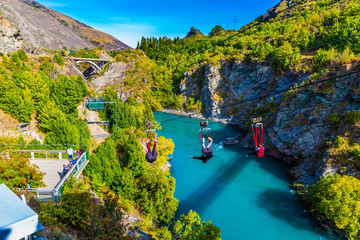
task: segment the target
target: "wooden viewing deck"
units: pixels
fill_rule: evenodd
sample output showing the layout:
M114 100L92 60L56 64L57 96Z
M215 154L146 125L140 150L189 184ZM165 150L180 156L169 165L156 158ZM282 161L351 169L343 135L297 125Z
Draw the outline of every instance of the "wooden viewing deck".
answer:
M70 161L67 159L37 159L35 160L30 160L30 164L35 164L39 167L41 172L45 173L43 180L46 185L46 187L39 188L39 189L46 190L51 190L55 188L55 187L60 181L64 176L63 173L63 164L67 165Z
M63 174L63 164L68 165L69 161L67 157L63 160L62 154L67 152L64 150L15 150L20 153L26 152L31 154L30 163L38 166L40 171L45 173L43 180L46 185L45 187L34 189L36 188L26 189L29 191L34 193L38 200L58 200L62 194L63 186L67 179L72 176L77 179L78 178L89 161L86 152L85 152L77 159L77 163L71 167L71 169L65 174ZM36 158L34 153L39 154L43 154L41 158ZM54 156L54 153L58 158L47 158ZM43 157L44 153L46 156L46 158ZM74 150L74 157L76 152Z

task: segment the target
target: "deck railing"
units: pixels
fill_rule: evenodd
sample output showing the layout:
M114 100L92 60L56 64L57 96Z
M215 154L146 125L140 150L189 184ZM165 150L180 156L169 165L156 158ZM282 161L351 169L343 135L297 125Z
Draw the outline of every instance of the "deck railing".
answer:
M57 201L61 196L63 192L65 182L71 177L78 178L86 166L89 161L87 154L87 152L83 152L80 156L77 161L71 168L61 179L54 188L55 189L49 190L30 188L26 189L27 191L35 193L35 197L39 200L47 201L52 200ZM61 152L63 151L55 150L16 150L19 152L39 152L43 153L46 151L49 153L54 153Z
M78 159L75 165L73 165L69 171L63 176L59 183L55 186L54 190L55 198L54 200L58 200L62 194L63 192L64 184L70 177L74 177L76 179L78 178L88 162L88 160L86 152L84 152Z

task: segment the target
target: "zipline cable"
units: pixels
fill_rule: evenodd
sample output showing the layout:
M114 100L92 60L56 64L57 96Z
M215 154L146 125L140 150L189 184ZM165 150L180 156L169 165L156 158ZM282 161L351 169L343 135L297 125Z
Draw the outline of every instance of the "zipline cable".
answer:
M246 102L252 101L273 96L278 95L278 94L288 92L289 90L280 90L282 91L278 91L267 94L259 97L255 97L249 98L230 104L218 107L212 108L208 108L205 112L213 111L214 110L221 109L232 106L245 103ZM301 86L294 87L290 90L294 90L309 87L307 86L317 85L321 83L322 83L334 80L340 78L348 76L355 74L360 73L360 69L352 72L337 76L321 80L315 81L317 82L311 82L307 84L305 84ZM160 123L169 122L167 121L172 121L183 118L198 114L199 113L190 113L189 115L183 116L178 117L159 122Z

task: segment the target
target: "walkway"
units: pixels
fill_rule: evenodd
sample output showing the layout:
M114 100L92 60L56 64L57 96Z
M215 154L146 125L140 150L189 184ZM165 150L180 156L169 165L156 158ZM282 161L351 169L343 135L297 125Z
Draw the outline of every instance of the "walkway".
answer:
M76 164L72 166L70 170L63 176L63 164L67 165L69 162L67 158L66 150L15 150L20 153L26 152L31 154L30 163L38 166L40 171L45 173L43 180L46 185L45 187L34 189L35 188L27 189L30 192L34 192L38 200L58 200L62 193L64 184L68 178L72 176L76 179L78 178L86 166L89 161L88 157L86 152L79 156ZM36 157L39 153L41 157L37 158ZM76 151L74 151L74 156L76 155ZM56 156L56 158L48 158Z
M63 173L63 165L66 165L70 162L66 159L37 159L33 160L29 160L31 164L35 164L39 167L41 172L45 173L43 180L46 185L46 187L40 188L38 189L47 190L51 190L55 188L55 187L60 181L63 176L62 171Z

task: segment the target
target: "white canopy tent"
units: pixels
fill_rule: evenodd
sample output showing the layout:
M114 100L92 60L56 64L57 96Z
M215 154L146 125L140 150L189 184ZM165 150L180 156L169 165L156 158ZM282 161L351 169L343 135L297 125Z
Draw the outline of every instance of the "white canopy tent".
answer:
M0 184L0 240L18 240L24 238L44 228L41 225L38 220L38 215L25 203L4 184Z

